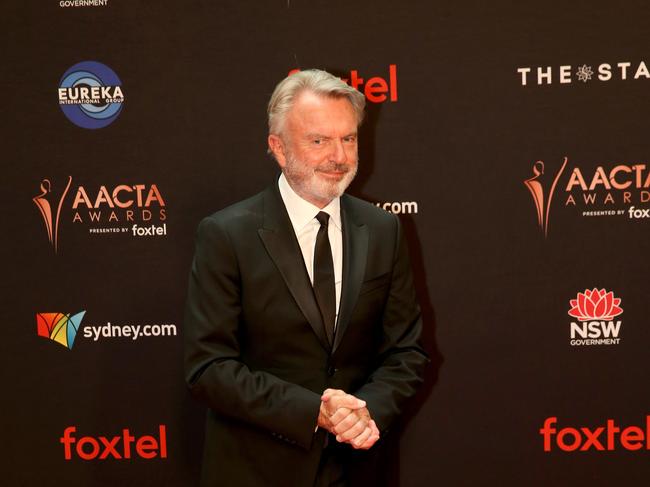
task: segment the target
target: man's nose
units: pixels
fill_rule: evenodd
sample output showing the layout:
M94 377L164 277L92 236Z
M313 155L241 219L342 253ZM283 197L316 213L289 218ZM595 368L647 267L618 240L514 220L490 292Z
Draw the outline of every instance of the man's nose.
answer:
M342 164L347 162L347 155L343 143L340 139L335 139L332 148L331 160L337 163Z

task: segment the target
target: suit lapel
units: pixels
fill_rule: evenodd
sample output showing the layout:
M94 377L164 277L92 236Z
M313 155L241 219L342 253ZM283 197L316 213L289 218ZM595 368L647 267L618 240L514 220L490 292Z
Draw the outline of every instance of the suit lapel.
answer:
M278 190L276 183L264 193L264 223L262 228L258 229L258 233L270 257L278 269L296 302L325 349L330 350L331 346L328 340L320 312L314 296L313 290L296 236Z
M344 194L341 199L341 208L343 232L343 257L342 288L337 326L334 341L333 352L335 352L341 341L348 325L353 310L356 304L366 267L368 244L368 230L366 225L357 221L351 206L351 200Z

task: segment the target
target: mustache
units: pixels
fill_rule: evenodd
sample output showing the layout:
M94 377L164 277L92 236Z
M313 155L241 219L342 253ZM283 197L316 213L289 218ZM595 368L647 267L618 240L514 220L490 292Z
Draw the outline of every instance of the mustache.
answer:
M345 173L349 172L352 168L349 164L341 164L333 162L322 164L316 168L317 171L332 172L341 172Z

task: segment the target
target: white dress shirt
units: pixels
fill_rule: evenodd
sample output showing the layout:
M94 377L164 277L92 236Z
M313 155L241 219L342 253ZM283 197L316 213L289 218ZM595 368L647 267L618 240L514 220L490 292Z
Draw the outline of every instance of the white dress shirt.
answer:
M340 198L335 198L325 207L321 209L300 197L291 187L282 173L278 182L279 190L290 219L299 244L309 277L313 286L314 251L316 239L320 224L315 217L321 211L329 213L328 228L328 235L332 253L334 269L337 318L339 308L342 278L342 226L340 208Z

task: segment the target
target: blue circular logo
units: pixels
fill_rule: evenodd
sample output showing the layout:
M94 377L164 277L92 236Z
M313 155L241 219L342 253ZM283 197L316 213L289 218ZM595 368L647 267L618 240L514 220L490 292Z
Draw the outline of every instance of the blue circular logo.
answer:
M64 74L59 84L58 93L59 104L66 117L77 126L88 129L96 129L105 127L113 122L120 114L124 101L124 95L121 81L113 70L107 66L95 61L85 61L76 64L68 69Z

